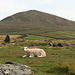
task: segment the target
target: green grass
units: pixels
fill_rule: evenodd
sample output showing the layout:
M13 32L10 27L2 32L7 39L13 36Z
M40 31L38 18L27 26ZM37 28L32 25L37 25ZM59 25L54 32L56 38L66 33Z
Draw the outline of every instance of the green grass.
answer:
M47 55L47 57L43 58L35 58L37 57L31 58L26 57L28 58L21 58L20 56L24 55L24 53L23 48L20 47L19 49L17 45L17 47L13 47L5 48L0 49L0 63L4 63L9 61L14 62L15 62L27 65L31 67L32 69L36 71L37 72L33 75L41 74L39 75L48 74L46 72L48 68L49 70L49 67L54 67L56 63L63 62L72 62L70 63L75 64L74 57L75 59L75 54L74 56L75 52L75 51L69 50L65 48L66 49L62 48L55 48L43 47L39 47L42 48L46 51ZM54 55L53 53L58 53ZM56 74L54 73L56 72L52 73L52 74Z
M35 10L31 10L29 11L17 13L11 16L7 17L0 21L0 34L30 34L44 36L49 37L53 37L54 39L54 37L58 39L59 38L68 38L69 35L69 38L74 38L75 36L75 32L74 34L75 30L75 22L67 20L63 18L50 14L42 12Z
M4 35L0 35L0 63L10 62L14 62L19 63L30 66L33 71L34 69L35 73L34 75L68 75L68 74L60 72L62 71L59 70L58 72L58 69L64 68L64 69L61 70L66 70L63 66L66 65L62 63L66 62L67 63L66 68L67 66L69 70L66 72L69 72L70 75L75 75L75 51L72 49L75 49L73 46L69 47L67 47L64 45L65 46L61 48L59 47L55 47L55 48L48 46L49 43L58 44L60 41L63 44L67 42L68 43L75 43L75 22L69 21L65 19L55 16L54 15L41 12L34 10L33 11L31 10L32 11L23 12L16 14L12 16L6 18L0 22L0 34L4 34ZM25 57L27 58L21 58L21 56L25 55L23 47L26 46L30 47L28 46L33 45L35 46L35 47L44 49L46 52L47 56L44 58L36 58L38 57L31 58ZM16 34L14 35L10 35L11 39L11 42L5 45L1 44L4 43L5 36L7 34ZM27 37L21 38L17 38L20 37L20 34L26 34L29 36ZM15 45L12 45L12 42L16 40L21 40L24 42L16 42ZM61 63L62 66L61 66L57 67L58 63ZM69 63L71 63L71 64L70 68L68 67ZM16 35L17 33L17 37ZM16 39L13 39L14 38ZM38 45L40 46L37 46Z
M73 31L58 31L56 32L52 32L50 33L56 34L62 36L69 38L75 38L75 32Z
M4 35L9 34L16 34L14 35L18 34L16 35L25 34L30 34L28 35L29 37L26 37L30 39L30 37L30 35L32 40L32 38L35 39L40 39L38 38L43 39L49 39L47 38L52 39L57 39L66 40L64 39L69 40L75 40L75 31L74 30L70 30L62 29L54 27L50 27L46 26L47 27L43 26L14 26L10 25L12 26L7 25L4 25L0 26L0 34L6 34Z
M71 64L75 66L75 59L74 61L75 57L75 53L74 49L73 51L74 47L67 47L65 46L61 48L59 47L53 47L55 48L48 46L46 46L46 44L50 43L48 42L56 43L60 42L64 43L65 42L74 43L75 41L69 40L64 40L66 41L62 40L57 40L51 39L51 41L44 41L46 38L47 40L47 38L39 36L29 35L28 36L28 37L21 39L17 38L18 37L20 36L14 35L10 35L11 39L12 43L14 41L14 40L12 40L13 37L17 37L15 38L15 40L19 39L17 40L23 40L23 42L15 43L15 46L14 44L13 46L11 42L5 45L2 45L0 41L0 43L2 48L0 48L0 63L11 62L22 63L20 64L29 65L27 66L31 67L31 69L35 71L35 74L33 75L58 75L59 72L60 72L60 73L59 75L66 75L60 71L58 72L57 69L58 71L58 66L57 68L58 63L61 63L63 65L62 63L66 62L66 63L70 62ZM39 58L35 57L31 58L27 57L25 58L21 58L21 56L23 56L25 54L23 48L25 46L29 46L31 44L36 44L34 45L38 44L38 43L42 45L38 46L34 46L42 49L44 49L46 52L47 56L43 58ZM3 42L5 35L3 36L2 35L1 37L1 41ZM70 71L73 72L71 71L75 72L74 68L73 66L69 66L72 67L72 70L68 70ZM55 71L52 69L56 69ZM44 43L45 45L43 45ZM38 40L35 40L36 39ZM50 72L51 71L53 72ZM57 71L57 74L56 72Z
M28 35L28 36L24 38L28 39L39 40L51 40L52 38L40 36L34 35Z

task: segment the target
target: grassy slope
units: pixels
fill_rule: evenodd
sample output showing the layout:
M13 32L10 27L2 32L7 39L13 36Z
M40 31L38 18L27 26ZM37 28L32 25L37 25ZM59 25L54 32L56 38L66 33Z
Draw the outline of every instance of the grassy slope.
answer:
M0 63L4 63L9 61L14 62L20 63L23 64L30 66L33 70L38 71L33 75L57 75L59 74L51 73L46 73L47 70L52 67L52 68L55 67L56 64L58 63L65 62L69 62L73 64L75 64L75 60L74 62L75 56L75 51L71 49L74 49L74 47L67 47L65 46L61 48L57 47L53 48L54 47L44 46L43 47L43 43L47 44L50 42L48 41L44 41L42 40L47 40L47 38L41 37L44 39L40 40L40 36L33 36L32 35L22 39L20 39L18 40L24 40L22 41L24 42L16 43L14 44L16 45L12 45L10 42L10 44L2 45L3 41L5 37L5 35L1 35L0 38L0 42L1 40L0 45L1 43L0 48ZM37 57L31 58L27 58L29 57L25 58L21 58L20 56L24 55L23 47L25 46L29 46L31 44L36 44L38 43L42 45L38 46L40 48L44 49L46 51L47 55L45 58L35 58ZM70 43L75 43L74 39L73 41L69 40L71 41L61 40L49 40L53 43L57 43L62 42L64 44L65 42ZM19 35L10 35L11 39L11 43L13 41L15 41L12 39L14 36L15 40L17 40L19 39L17 37L19 37ZM33 39L35 38L37 39L35 40L30 40ZM62 73L61 75L66 75ZM35 37L39 37L37 38Z
M73 30L67 30L63 29L65 30L55 28L51 27L53 28L49 27L43 27L45 26L41 27L39 27L33 26L35 27L31 26L13 26L5 25L1 25L0 28L0 34L29 34L43 36L48 37L56 39L75 39L75 31Z
M57 40L57 38L62 39L67 38L65 39L71 38L71 39L73 38L74 40L75 35L74 31L75 33L75 22L67 20L63 18L61 18L57 16L50 14L34 10L30 10L30 11L23 12L15 14L4 19L0 22L0 34L30 34L44 36L52 38L56 38Z
M73 29L74 26L75 28L75 22L71 21L68 20L54 15L42 12L34 10L29 10L31 11L22 12L15 14L6 18L1 21L2 25L15 25L20 26L18 25L32 26L42 26L55 27L60 27L70 29ZM1 24L0 23L0 25L1 25ZM71 28L70 28L70 27L71 27Z
M34 35L28 35L28 37L21 39L19 40L23 40L23 42L17 43L14 45L13 46L10 42L10 44L2 45L4 38L5 40L5 35L2 36L0 35L0 63L4 63L9 61L14 62L16 62L30 66L30 67L36 71L37 71L35 75L57 75L59 74L50 73L46 73L47 70L52 67L53 69L55 66L55 64L65 62L69 62L73 64L75 64L75 51L72 49L75 49L74 47L68 47L64 46L63 48L55 47L55 48L47 46L43 46L49 43L50 42L58 44L56 43L61 42L64 44L65 42L70 43L75 43L75 26L74 26L71 24L75 22L72 22L66 21L66 23L64 23L65 20L61 22L61 19L57 18L56 20L52 15L53 19L52 18L49 20L49 19L48 14L44 15L41 13L37 12L42 15L39 16L44 16L43 17L42 19L41 17L39 22L38 16L36 20L37 20L36 24L32 22L35 22L35 20L31 21L32 19L32 17L31 15L30 17L29 14L34 15L29 12L25 14L23 12L23 16L26 15L25 17L26 17L25 21L21 23L22 24L26 24L27 26L22 26L21 27L19 22L22 21L23 21L24 17L23 19L22 17L17 15L17 17L13 17L11 17L15 19L14 20L11 24L10 26L6 24L10 23L6 21L5 24L5 25L0 25L0 34L32 34ZM24 55L23 47L26 46L32 45L33 44L35 45L40 44L39 48L41 48L45 50L47 54L47 57L43 58L21 58L20 56ZM15 36L17 35L12 35L11 38L11 42L14 41L12 38L15 38L16 41L18 36L19 38L19 35ZM19 17L21 17L21 19L18 19L18 22L15 27L14 25L13 27L13 24L16 25L14 23L16 23L16 18ZM67 40L55 40L58 38L65 39L69 39L69 41ZM64 25L63 28L60 28L63 26L56 26L59 25L60 25L60 23L63 25ZM47 21L44 24L43 18ZM11 19L10 18L6 19L9 20L11 23ZM50 40L49 42L47 41L42 41L45 40ZM67 75L62 73L61 75ZM34 16L33 17L35 17L38 14L34 13L37 14ZM28 16L31 18L29 19L28 20ZM59 22L60 20L60 22L59 24L56 22ZM35 40L30 40L32 39L37 39ZM0 23L0 24L4 24L2 23ZM27 25L33 25L29 26ZM48 22L50 21L51 21L52 22ZM37 26L33 26L34 25L35 25ZM69 25L67 26L66 26L65 25ZM31 12L33 12L32 10ZM47 16L48 18L46 18ZM18 25L19 25L18 27L17 25ZM50 24L50 28L49 26ZM70 25L72 26L68 26ZM43 22L40 22L41 21ZM30 21L30 24L29 23ZM40 26L41 25L43 26ZM40 36L37 36L38 35ZM46 37L43 37L44 36ZM57 54L54 54L55 53Z

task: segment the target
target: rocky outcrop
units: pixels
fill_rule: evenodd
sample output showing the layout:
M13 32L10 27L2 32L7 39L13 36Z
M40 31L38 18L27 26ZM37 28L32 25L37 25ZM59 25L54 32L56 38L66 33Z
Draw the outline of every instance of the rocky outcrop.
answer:
M9 62L5 63L7 64L0 64L0 75L29 75L34 73L28 66L17 63Z

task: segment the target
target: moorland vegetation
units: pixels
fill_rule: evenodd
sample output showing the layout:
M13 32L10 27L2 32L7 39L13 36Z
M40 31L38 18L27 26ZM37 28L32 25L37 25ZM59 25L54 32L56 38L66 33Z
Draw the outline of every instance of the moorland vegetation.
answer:
M54 15L42 12L35 10L29 10L31 11L22 12L15 14L11 16L7 17L0 21L0 63L10 62L14 62L26 65L31 67L34 72L35 72L34 75L75 75L75 42L75 22L73 21L68 20ZM20 58L25 54L24 51L24 47L28 46L27 47L39 48L44 49L47 55L46 57L42 58L35 57L31 58L28 57L24 58ZM4 41L6 37L7 33L8 35L9 33L10 41L9 43Z

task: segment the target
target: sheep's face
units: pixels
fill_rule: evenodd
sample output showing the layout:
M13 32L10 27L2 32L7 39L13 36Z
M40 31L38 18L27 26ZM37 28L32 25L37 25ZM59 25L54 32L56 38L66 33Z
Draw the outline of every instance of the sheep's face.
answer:
M27 51L27 47L24 47L24 51Z

